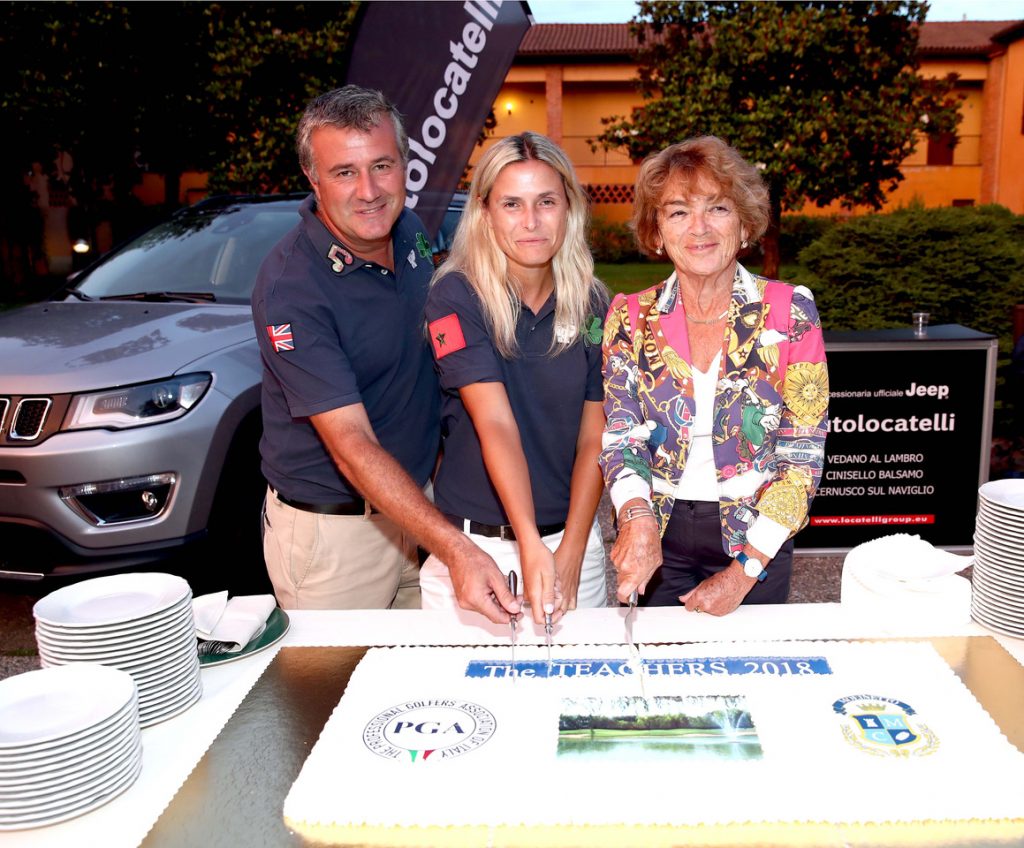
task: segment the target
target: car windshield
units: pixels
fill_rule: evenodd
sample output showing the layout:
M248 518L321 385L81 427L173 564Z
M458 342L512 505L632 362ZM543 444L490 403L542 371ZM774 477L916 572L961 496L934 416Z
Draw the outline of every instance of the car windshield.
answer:
M201 207L185 210L118 249L76 279L70 295L82 299L113 299L211 301L236 304L248 303L259 267L267 253L298 220L299 200L256 203L241 203L225 207Z

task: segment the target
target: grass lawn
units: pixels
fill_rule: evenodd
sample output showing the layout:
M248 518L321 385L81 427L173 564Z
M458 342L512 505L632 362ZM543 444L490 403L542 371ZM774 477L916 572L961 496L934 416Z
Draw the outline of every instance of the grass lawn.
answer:
M652 286L666 278L672 271L672 265L668 263L659 263L646 261L627 263L596 263L595 272L598 278L605 282L613 293L633 293ZM780 279L787 281L800 266L794 265L783 265L780 270ZM751 272L760 273L760 266L751 263L745 265Z

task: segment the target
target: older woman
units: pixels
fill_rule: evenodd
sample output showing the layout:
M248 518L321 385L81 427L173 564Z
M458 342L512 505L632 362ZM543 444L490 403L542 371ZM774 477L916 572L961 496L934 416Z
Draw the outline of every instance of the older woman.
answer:
M768 224L768 196L759 172L721 139L707 136L673 145L644 161L637 180L633 226L640 247L651 256L667 256L676 270L667 280L644 292L614 298L606 321L604 337L605 408L607 418L600 461L617 516L618 536L610 555L618 572L618 598L624 602L637 590L641 605L684 604L688 610L724 616L742 603L783 603L788 597L794 534L804 526L821 472L827 423L828 379L819 319L810 291L750 274L736 257L763 234Z
M604 547L594 515L604 486L597 460L603 425L600 327L609 302L603 285L594 278L592 257L586 243L589 203L564 152L544 136L527 132L498 141L477 163L467 203L449 257L436 272L427 298L426 315L443 393L442 419L443 457L434 484L436 505L496 561L503 573L518 575L536 621L581 606L607 605ZM431 556L422 567L420 580L423 608L453 608L460 593L444 563Z

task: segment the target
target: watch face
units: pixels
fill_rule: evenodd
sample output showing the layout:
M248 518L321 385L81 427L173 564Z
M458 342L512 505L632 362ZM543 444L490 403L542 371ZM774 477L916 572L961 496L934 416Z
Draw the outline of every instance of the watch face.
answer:
M743 566L744 571L747 576L754 578L758 578L764 569L763 564L757 559L749 557L741 552L737 557Z

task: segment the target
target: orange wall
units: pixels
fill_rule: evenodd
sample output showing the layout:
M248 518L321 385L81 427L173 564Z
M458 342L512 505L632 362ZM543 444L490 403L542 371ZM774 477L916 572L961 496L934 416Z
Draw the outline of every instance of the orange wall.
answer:
M928 206L948 206L955 202L998 202L1024 215L1024 95L1024 40L1017 40L1002 57L990 61L974 58L959 60L922 60L921 74L941 78L952 72L960 75L956 90L963 96L957 144L951 166L927 166L927 138L922 138L915 152L903 162L904 179L887 199L886 208L896 208L916 201ZM558 137L573 162L581 181L609 197L609 186L617 186L628 191L635 180L637 169L620 151L591 151L588 141L602 132L601 117L628 115L633 107L643 102L632 86L636 68L625 64L513 66L494 105L499 124L489 142L528 129ZM562 79L560 127L551 125L546 97L546 80ZM630 202L594 203L594 214L612 220L627 220L631 206ZM821 209L807 203L800 211L806 214L850 213L836 205ZM513 115L508 116L505 103L513 104ZM482 151L478 147L470 161L474 163Z

